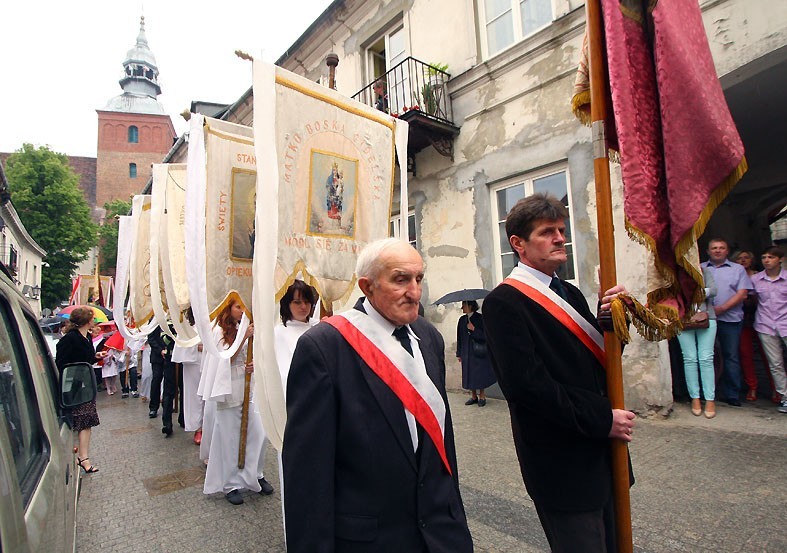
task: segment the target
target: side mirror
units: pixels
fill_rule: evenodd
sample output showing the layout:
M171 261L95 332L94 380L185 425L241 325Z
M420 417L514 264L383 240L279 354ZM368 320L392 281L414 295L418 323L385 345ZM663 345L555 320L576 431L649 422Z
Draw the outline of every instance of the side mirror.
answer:
M95 399L97 391L97 386L95 378L95 372L90 364L82 362L83 363L75 363L66 365L61 374L61 404L63 408L70 409L89 402Z

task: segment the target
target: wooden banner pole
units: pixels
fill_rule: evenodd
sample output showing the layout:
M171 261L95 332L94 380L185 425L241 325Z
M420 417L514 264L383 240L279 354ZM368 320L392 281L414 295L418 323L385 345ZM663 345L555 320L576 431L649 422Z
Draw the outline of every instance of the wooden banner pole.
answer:
M591 97L591 121L597 210L601 289L606 290L617 284L614 233L608 152L604 126L607 118L607 76L600 0L586 1ZM618 553L629 553L633 552L628 455L626 442L616 439L611 441L613 480ZM608 395L613 409L625 409L622 374L622 348L620 342L613 332L604 332L607 362L606 371Z
M251 373L244 372L244 396L241 413L240 438L239 442L238 459L237 467L242 470L245 466L246 446L248 426L250 399L250 391ZM253 336L248 339L246 363L253 362Z

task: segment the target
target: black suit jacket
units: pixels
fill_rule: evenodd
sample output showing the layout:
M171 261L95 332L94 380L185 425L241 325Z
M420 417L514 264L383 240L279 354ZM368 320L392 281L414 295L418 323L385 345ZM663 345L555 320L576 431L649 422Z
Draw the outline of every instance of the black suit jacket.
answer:
M335 328L327 324L318 324L300 338L294 354L287 384L287 422L283 444L284 495L288 553L353 552L398 553L405 552L460 553L472 551L472 544L459 491L452 423L445 395L444 343L439 333L421 317L410 326L420 339L419 344L428 373L446 403L445 445L453 477L445 469L431 440L426 436L420 441L419 456L414 453L402 403L381 379L360 358Z
M160 326L157 326L148 336L147 340L151 350L151 364L162 364L171 362L172 352L172 344L166 343L171 341L168 336L165 342L165 334L163 334ZM162 351L166 349L167 351L166 355L162 356Z
M488 347L499 383L509 405L514 440L523 478L531 498L538 504L551 510L584 511L599 509L605 505L611 494L611 465L608 434L612 423L611 405L606 396L606 381L603 367L582 343L543 308L509 285L501 284L485 298L483 313ZM598 329L598 325L579 289L567 282L563 282L570 304Z

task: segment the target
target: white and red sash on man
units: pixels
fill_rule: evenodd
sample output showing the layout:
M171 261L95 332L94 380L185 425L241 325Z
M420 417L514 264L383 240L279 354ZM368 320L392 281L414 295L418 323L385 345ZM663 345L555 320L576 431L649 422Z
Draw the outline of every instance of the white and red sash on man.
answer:
M415 418L433 442L448 472L453 473L447 458L444 439L446 407L442 397L423 367L419 367L415 360L401 345L396 338L388 334L366 314L353 308L345 313L327 318L323 321L337 329L361 358L401 401L403 405Z
M559 322L579 339L597 359L606 368L606 360L603 335L570 304L537 278L517 265L503 282L511 286L542 307Z

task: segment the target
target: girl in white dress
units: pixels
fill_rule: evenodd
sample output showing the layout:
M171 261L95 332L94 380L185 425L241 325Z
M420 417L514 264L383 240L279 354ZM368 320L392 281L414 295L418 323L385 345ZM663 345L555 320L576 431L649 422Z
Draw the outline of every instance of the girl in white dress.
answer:
M102 376L105 383L107 394L111 396L115 394L117 390L118 373L125 370L125 351L112 348L108 348L102 369Z
M317 294L313 288L301 280L296 280L289 287L280 301L280 314L282 325L274 328L275 353L281 376L283 388L286 396L287 378L294 351L298 340L314 323L309 320L313 314L317 303Z
M247 490L267 495L273 494L273 489L263 476L264 453L267 442L260 415L252 399L249 405L245 464L243 470L237 467L245 373L253 373L253 363L246 363L248 340L253 334L253 325L249 325L243 337L243 343L231 360L206 354L203 361L203 370L198 392L206 403L205 413L212 412L212 428L204 430L209 440L208 453L209 461L203 490L205 494L224 493L227 500L235 506L243 503L242 491ZM221 312L216 320L213 335L219 350L226 350L234 343L243 313L242 306L233 299ZM203 424L209 424L207 415ZM201 449L206 445L203 437Z

